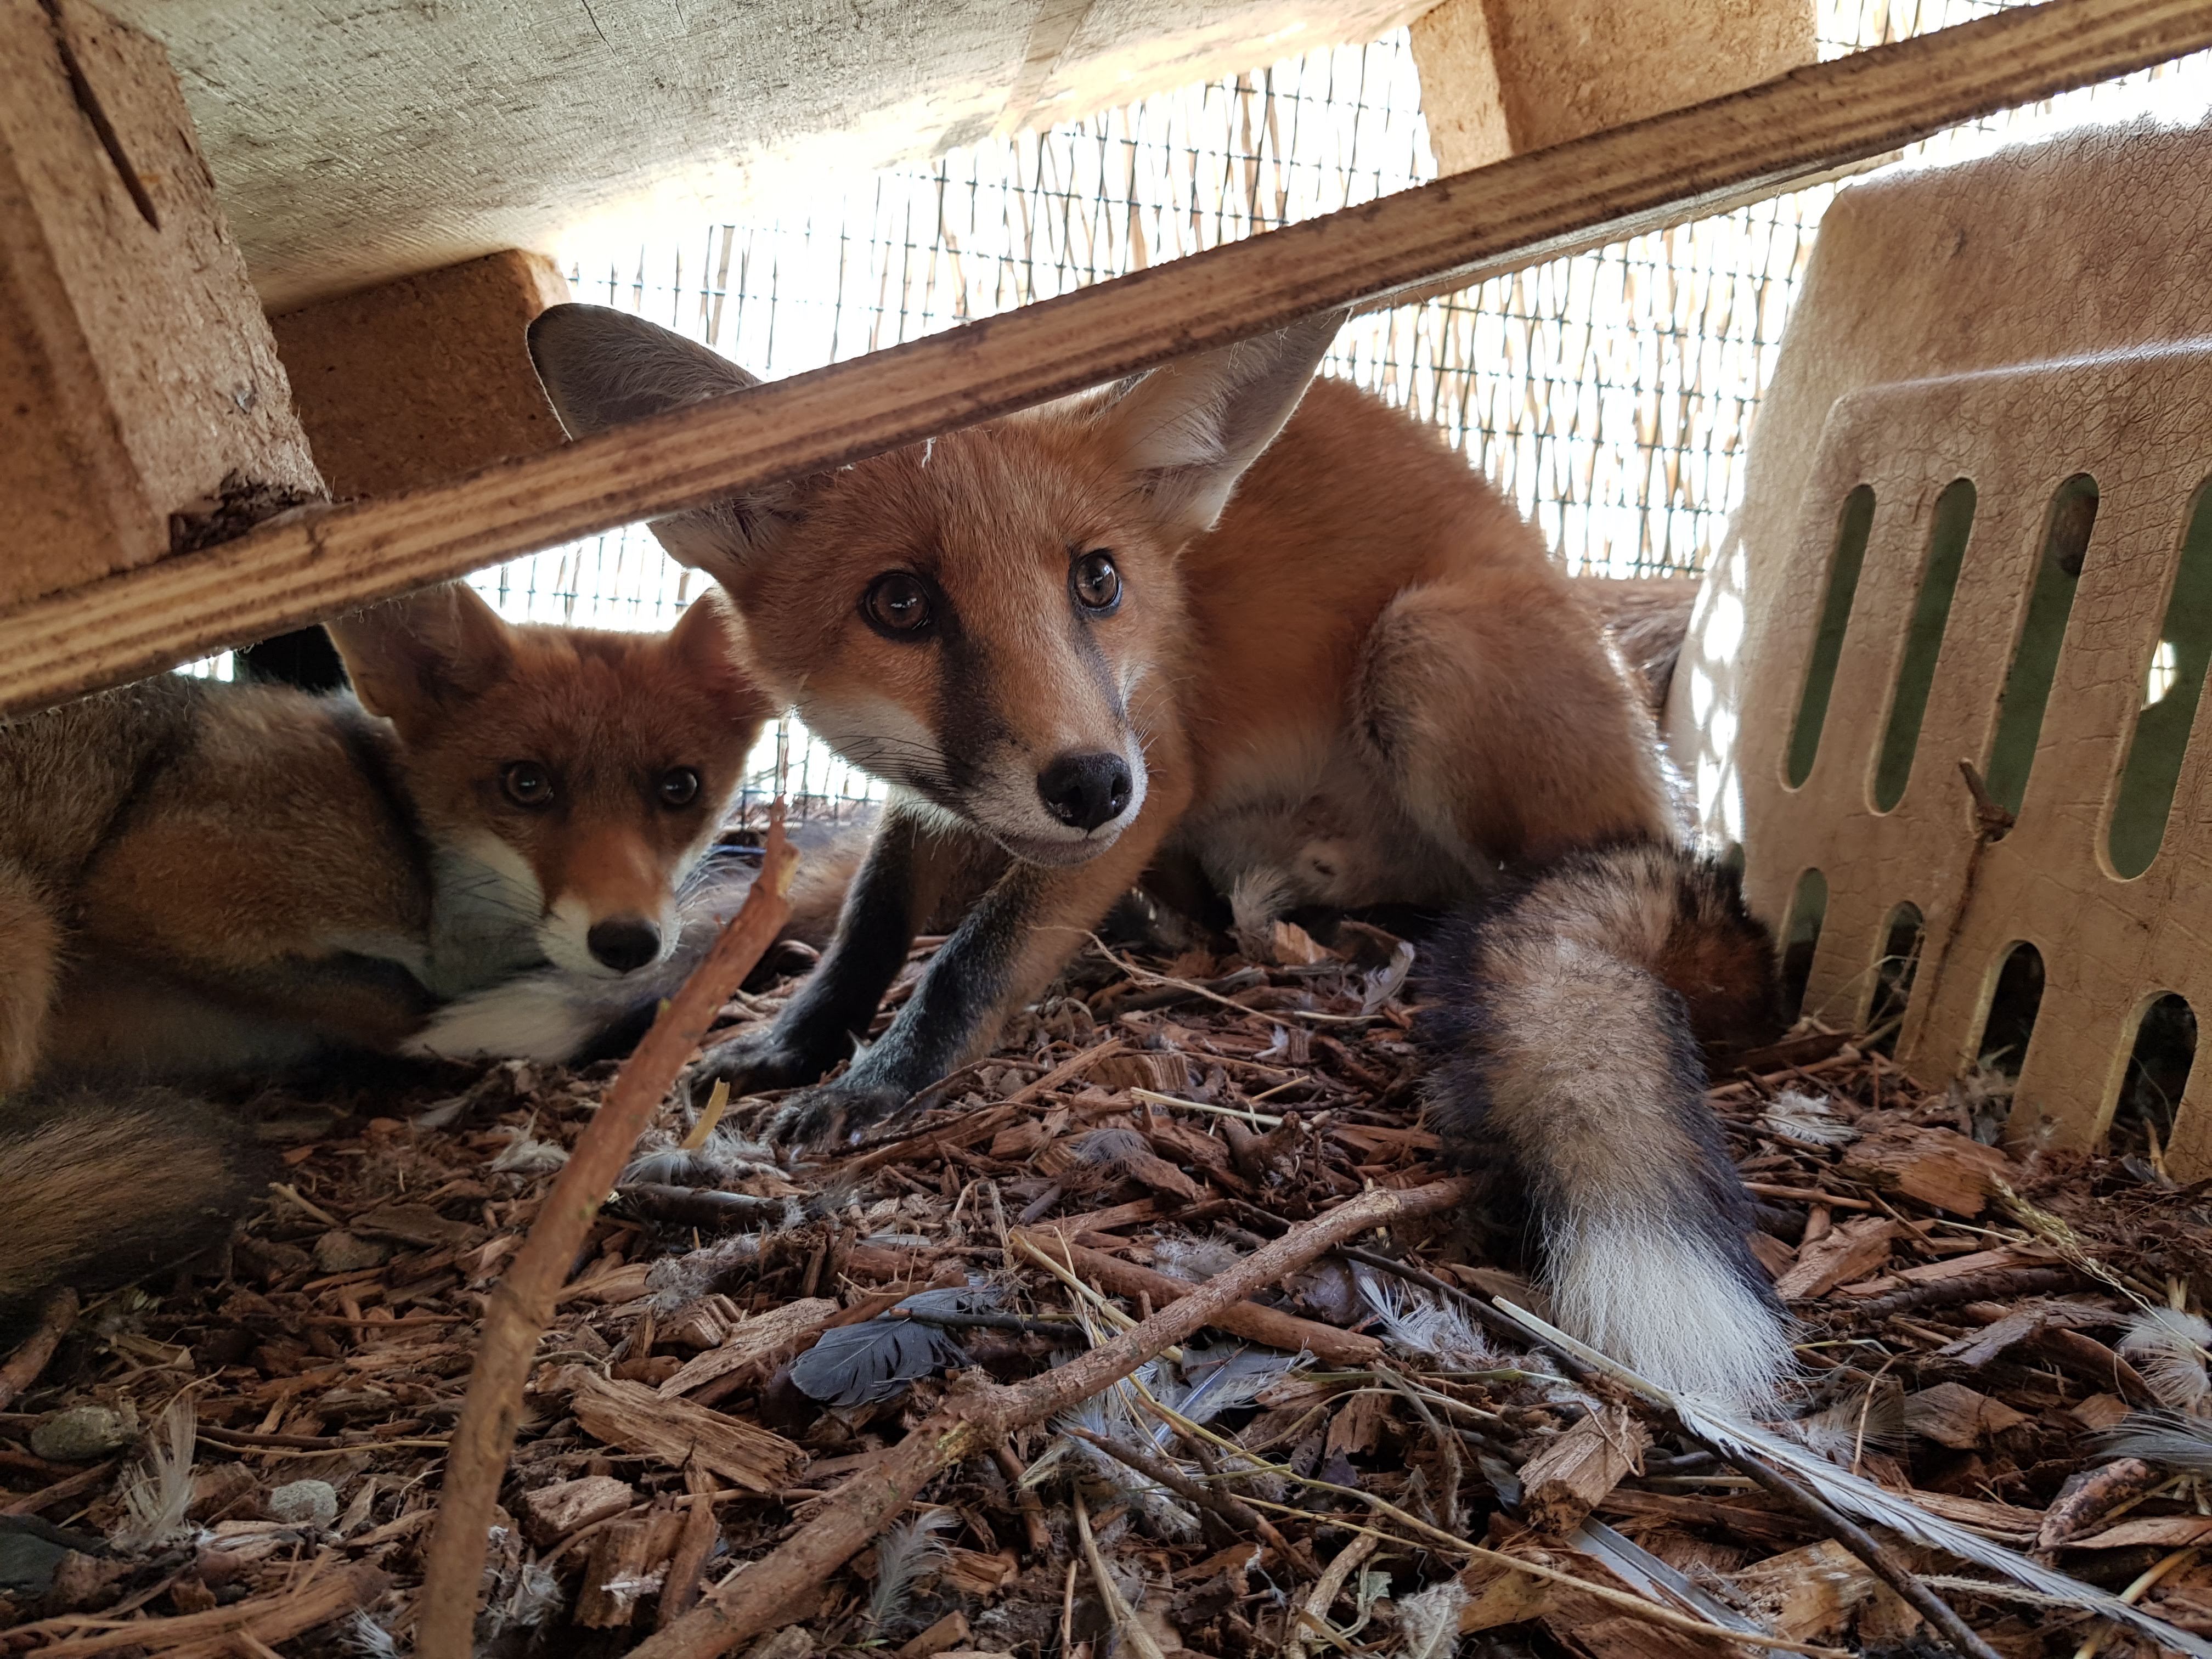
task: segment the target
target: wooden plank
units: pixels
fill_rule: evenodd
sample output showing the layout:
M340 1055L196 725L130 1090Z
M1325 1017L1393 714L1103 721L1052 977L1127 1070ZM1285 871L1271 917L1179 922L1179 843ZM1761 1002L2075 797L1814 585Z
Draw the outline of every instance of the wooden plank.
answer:
M116 23L84 0L0 0L0 494L9 532L0 548L0 605L26 603L168 556L173 516L213 510L230 474L294 500L323 495L262 309L224 222L169 61L155 39Z
M1807 69L1741 93L1483 168L732 398L697 405L435 487L270 524L226 545L172 559L0 614L0 714L34 708L504 559L1012 410L1187 353L1249 337L1316 310L1374 299L1449 276L1468 283L1737 203L1976 117L2212 46L2212 0L2052 0Z
M544 309L570 299L568 283L548 258L509 249L311 305L270 319L276 349L290 381L293 403L331 496L340 499L369 496L445 481L509 458L560 447L566 437L520 344L528 325Z
M1441 173L1455 173L1740 89L1818 60L1813 0L1653 0L1626 6L1615 0L1444 0L1411 23L1410 45L1420 82L1422 109Z

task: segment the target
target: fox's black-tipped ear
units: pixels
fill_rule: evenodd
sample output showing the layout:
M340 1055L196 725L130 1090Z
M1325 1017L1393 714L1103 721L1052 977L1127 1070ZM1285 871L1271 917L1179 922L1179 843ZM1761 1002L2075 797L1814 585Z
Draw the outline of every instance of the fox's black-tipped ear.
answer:
M704 346L625 312L585 304L563 304L549 308L530 324L526 339L536 371L562 424L572 436L581 437L706 399L758 386L759 379ZM672 556L726 583L735 581L744 562L769 548L791 521L795 489L783 484L653 520L649 527Z
M486 691L506 673L512 661L513 635L507 626L478 593L464 581L428 588L326 623L361 702L369 711L390 719L409 739L461 703Z
M570 303L551 307L530 323L526 337L535 369L565 429L573 436L585 436L698 401L758 386L758 379L707 347L636 316L609 307Z
M1165 527L1185 537L1200 533L1214 525L1242 476L1274 438L1297 407L1317 366L1345 321L1346 313L1334 311L1316 315L1273 333L1164 366L1125 384L1093 414L1117 444L1121 464L1135 478Z

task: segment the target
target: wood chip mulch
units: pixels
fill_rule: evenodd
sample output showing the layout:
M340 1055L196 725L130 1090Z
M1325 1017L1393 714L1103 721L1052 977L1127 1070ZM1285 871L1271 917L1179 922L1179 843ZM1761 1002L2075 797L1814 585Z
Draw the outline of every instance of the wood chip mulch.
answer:
M758 1103L676 1099L593 1229L539 1353L493 1538L480 1654L626 1653L782 1540L975 1370L1007 1382L1051 1368L1261 1243L1370 1187L1413 1188L1445 1173L1419 1117L1410 1021L1421 987L1388 935L1354 928L1331 951L1281 928L1261 963L1198 953L1142 966L1092 951L991 1060L956 1077L927 1109L834 1158L785 1167L743 1137ZM1924 1621L1844 1545L1619 1389L1571 1381L1469 1313L1497 1295L1541 1310L1504 1228L1474 1214L1324 1258L1085 1416L1018 1431L1001 1455L962 1464L757 1651L800 1654L1474 1654L1640 1659L1717 1651L1943 1652ZM233 1246L169 1282L90 1298L0 1425L0 1649L59 1654L366 1655L410 1652L413 1599L483 1304L615 1069L507 1065L392 1074L243 1101L285 1144L281 1176ZM1758 1253L1802 1322L1803 1434L1827 1456L1948 1519L2116 1592L2186 1631L2212 1634L2212 1504L2196 1474L2106 1453L2095 1438L2140 1407L2196 1410L2212 1389L2190 1334L2146 1346L2147 1309L2195 1309L2212 1284L2206 1188L2168 1180L2154 1141L2118 1158L1996 1150L2002 1080L1929 1094L1881 1056L1816 1032L1755 1056L1711 1092L1759 1208ZM2151 1654L2148 1639L1987 1583L1987 1571L1881 1534L1998 1655ZM1608 1540L1679 1574L1686 1593L1640 1584ZM1173 1428L1148 1398L1200 1415L1201 1382L1233 1403ZM1694 1632L1724 1613L1760 1636L1738 1646ZM732 1021L768 1015L789 985L730 1005ZM1551 1571L1542 1577L1449 1547L1454 1538ZM1183 1483L1169 1491L1099 1442Z

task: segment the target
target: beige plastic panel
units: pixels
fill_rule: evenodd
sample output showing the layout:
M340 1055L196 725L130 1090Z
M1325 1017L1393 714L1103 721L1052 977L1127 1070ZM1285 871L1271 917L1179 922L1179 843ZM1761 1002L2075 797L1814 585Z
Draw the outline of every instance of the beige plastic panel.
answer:
M2145 690L2185 528L2212 464L2212 342L1873 387L1834 402L1809 473L1791 556L1773 568L1756 647L1741 658L1739 748L1747 877L1755 908L1779 921L1806 867L1821 870L1830 892L1804 1006L1843 1024L1865 1015L1890 914L1906 901L1924 913L1925 935L1898 1057L1919 1079L1938 1087L1974 1059L1995 979L2013 943L2026 939L2041 952L2047 980L2014 1098L2014 1136L2085 1145L2106 1127L2143 1006L2169 991L2212 1011L2212 762L2204 719L2192 731L2159 855L2136 880L2119 879L2105 854L2110 807ZM1958 762L1987 769L2003 687L2060 485L2086 471L2101 495L2016 828L1976 854L1976 817ZM1873 781L1941 492L1960 477L1974 483L1978 504L1908 780L1893 811L1875 811ZM1846 495L1862 483L1875 491L1875 514L1816 760L1802 788L1789 788L1784 770ZM2212 1169L2212 1125L2199 1069L2181 1106L2172 1153L2178 1171Z

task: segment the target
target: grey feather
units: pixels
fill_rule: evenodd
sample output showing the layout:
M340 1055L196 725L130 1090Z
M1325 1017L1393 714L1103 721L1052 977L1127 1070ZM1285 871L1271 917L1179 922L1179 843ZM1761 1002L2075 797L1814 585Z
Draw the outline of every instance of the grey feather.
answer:
M1677 1569L1601 1522L1585 1518L1566 1539L1574 1548L1604 1565L1616 1577L1655 1601L1672 1601L1705 1622L1751 1634L1768 1634L1767 1629L1713 1595ZM1512 1515L1519 1516L1522 1487L1516 1474L1500 1460L1485 1454L1477 1460L1485 1478Z
M2197 1474L2212 1474L2212 1420L2171 1410L2148 1409L2131 1412L2114 1426L2094 1437L2100 1453L2109 1457L2135 1457L2169 1469Z
M1751 1457L1796 1476L1830 1506L1855 1519L1888 1528L1914 1542L1973 1563L2037 1591L2130 1627L2193 1659L2212 1659L2211 1644L2114 1596L1984 1539L1764 1428L1735 1417L1721 1406L1667 1390L1502 1297L1496 1304L1510 1317L1558 1349L1628 1385L1648 1400L1674 1411L1686 1429L1731 1457Z
M967 1363L965 1349L945 1328L896 1315L902 1310L938 1313L984 1312L998 1305L999 1291L988 1285L933 1290L906 1297L886 1315L826 1332L790 1369L791 1382L811 1400L839 1407L884 1402L900 1396L915 1381L935 1370Z

